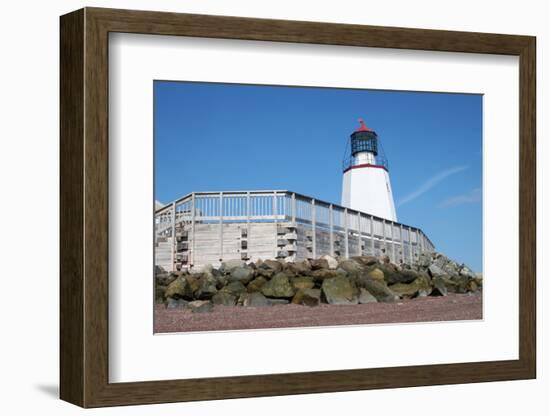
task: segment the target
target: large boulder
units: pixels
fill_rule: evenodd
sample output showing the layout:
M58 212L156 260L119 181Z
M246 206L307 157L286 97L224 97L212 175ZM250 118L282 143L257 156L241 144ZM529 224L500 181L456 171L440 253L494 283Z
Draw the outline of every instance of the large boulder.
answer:
M213 295L211 300L214 305L218 305L233 306L236 304L237 300L237 296L234 295L228 292L219 291L214 295Z
M198 282L198 289L194 293L195 298L200 299L208 299L212 297L217 291L216 283L217 285L217 279L210 274L204 274L199 277Z
M211 312L213 309L213 303L207 300L196 300L190 302L186 305L188 309L189 309L194 313L200 313Z
M352 259L360 264L364 267L368 267L376 265L378 265L380 262L378 258L374 256L355 256L357 257L352 257Z
M311 307L319 305L321 300L321 289L301 289L297 291L292 300L292 303L295 304L310 306Z
M447 285L446 278L445 278L441 276L437 276L432 279L432 283L433 289L431 295L434 296L447 296L448 294L448 289Z
M246 266L238 267L232 269L228 277L227 278L229 282L238 281L244 284L247 284L253 278L254 274L254 270L250 267Z
M328 266L329 269L333 269L333 270L338 268L338 261L333 257L329 255L324 255L320 257L321 260L325 260L327 262Z
M234 269L238 267L244 267L245 265L245 261L238 259L233 259L229 260L223 261L220 267L220 271L223 273L229 273Z
M279 272L272 277L272 279L264 284L261 289L261 293L267 297L280 298L291 298L295 294L295 290L291 283L290 283L288 275L282 272Z
M293 263L288 263L287 266L287 271L292 273L296 275L306 275L310 273L311 271L311 266L309 262L310 261L305 260Z
M260 276L259 276L255 278L255 279L248 283L247 288L247 292L251 293L253 292L257 292L261 291L261 289L267 281L266 277Z
M155 280L158 285L163 286L167 286L175 280L178 276L177 274L173 273L161 273L155 275Z
M276 260L272 260L268 259L269 260L264 260L260 266L257 268L266 270L264 269L270 270L276 273L281 271L283 267L282 263Z
M379 268L375 268L366 273L367 278L374 279L372 280L384 281L384 272Z
M436 264L432 264L428 267L428 271L431 277L444 276L444 277L448 276L441 267Z
M324 297L327 303L341 305L358 304L358 290L354 283L349 279L345 277L336 277L323 280L321 288Z
M388 287L389 289L402 297L411 298L417 296L428 296L432 292L432 288L429 280L424 276L419 276L414 282L408 283L398 283Z
M353 259L342 259L339 263L339 268L344 270L347 273L352 276L355 276L364 271L364 267L357 261Z
M242 299L241 299L243 307L244 306L260 307L265 306L271 306L271 303L269 301L262 293L258 292L254 292L250 293L247 293L242 295Z
M169 285L168 285L164 294L165 298L183 298L191 300L194 299L194 294L199 288L199 283L197 279L190 275L183 275L178 277Z
M357 280L358 286L364 288L371 294L380 302L393 302L399 299L399 295L395 294L392 290L388 288L387 284L383 281L374 280L369 278L365 275L361 275Z
M417 263L418 266L425 268L429 267L432 263L432 258L430 254L426 253L421 253L418 258Z
M378 302L376 298L369 292L364 288L360 288L359 291L358 302L359 304L376 303Z
M309 289L313 288L315 284L314 283L313 278L308 276L299 276L291 279L291 283L296 290L305 289Z
M219 291L229 293L233 295L238 296L243 293L246 292L246 288L241 282L237 281L233 282L230 282Z
M308 275L312 277L314 281L321 282L329 278L342 277L346 272L340 269L335 270L325 269L318 269L320 270L315 270L310 272Z
M421 276L421 273L411 269L404 268L400 270L396 270L395 268L391 267L382 267L383 271L384 269L385 280L388 285L392 285L398 283L410 283L417 279L417 278Z
M311 259L310 262L312 271L313 270L324 270L329 269L329 264L327 259L323 258L318 258L320 259ZM333 268L336 269L336 267Z

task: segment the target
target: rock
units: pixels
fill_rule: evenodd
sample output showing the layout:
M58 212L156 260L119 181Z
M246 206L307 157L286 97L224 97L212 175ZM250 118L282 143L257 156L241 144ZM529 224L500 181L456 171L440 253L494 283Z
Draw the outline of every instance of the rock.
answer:
M269 260L270 259L263 261L263 263L258 267L260 268L267 269L271 270L276 273L281 271L283 266L282 266L281 262L280 262L276 260Z
M255 275L258 276L265 277L263 278L270 279L275 273L275 271L269 268L259 267L255 270Z
M343 269L347 273L351 275L356 275L363 271L364 269L362 265L357 261L352 259L344 259L339 262L339 268Z
M326 260L327 264L328 264L328 268L333 270L338 268L338 261L333 257L329 255L324 255L319 258L322 260Z
M446 276L446 274L438 265L434 264L433 264L428 267L428 271L430 275L432 278L438 276Z
M246 288L241 282L237 281L233 282L230 282L219 291L229 293L233 295L238 296L243 293L246 292Z
M358 286L364 288L380 302L393 302L399 299L399 296L389 289L386 283L376 280L369 279L366 275L361 275L358 279Z
M251 293L254 292L259 292L263 286L267 281L267 279L266 278L262 276L258 276L247 285L247 292Z
M384 272L378 268L375 268L366 273L367 278L374 279L372 280L384 281Z
M476 292L478 289L477 282L476 284L475 280L469 280L468 285L468 290L471 292Z
M163 303L165 299L165 297L164 295L167 287L166 286L162 286L157 284L155 287L155 298L156 302L161 303Z
M221 273L229 273L234 269L238 267L244 267L246 263L242 260L238 259L233 259L222 262L220 269Z
M271 280L265 283L262 287L261 291L264 295L268 297L281 298L290 298L294 295L295 291L289 280L288 276L284 273L280 272L275 274Z
M229 282L238 281L246 285L252 279L254 275L254 270L250 267L244 266L242 267L237 267L233 268L227 278Z
M181 308L185 307L189 302L183 299L181 299L167 298L166 303L166 308L170 309L174 309Z
M311 259L310 261L311 269L315 271L316 270L324 270L329 269L329 264L327 260L323 258L318 258L320 259Z
M395 293L403 297L411 298L417 296L426 296L430 294L432 290L429 280L424 276L422 276L417 278L414 282L408 283L398 283L388 287L389 289Z
M361 304L373 303L377 303L378 302L376 298L369 292L365 289L360 287L359 292L358 303Z
M336 304L340 305L351 304L358 304L358 290L350 279L343 277L336 277L324 279L321 287L324 297L329 304Z
M242 302L243 306L261 307L264 306L271 306L271 303L269 301L262 293L258 292L253 292L251 293L247 293L243 295L243 297Z
M194 294L195 298L200 299L208 299L212 297L217 291L217 279L212 276L213 275L207 274L203 274L198 280L198 288Z
M444 272L448 275L454 275L459 274L459 267L457 263L453 261L449 261L441 267Z
M213 310L213 303L207 300L196 300L188 303L187 306L193 313L202 313L209 312Z
M420 277L421 273L411 269L405 269L397 270L392 267L383 266L382 269L384 272L386 284L390 285L398 283L410 283Z
M465 265L463 265L460 267L459 274L465 276L466 276L471 279L475 279L477 277L475 273Z
M377 257L373 256L355 256L357 257L352 257L352 259L360 264L364 267L367 267L379 264L380 263Z
M237 301L237 297L234 295L228 292L221 291L213 295L211 300L213 304L218 305L233 306L235 305Z
M425 253L421 253L418 258L417 263L418 266L425 268L429 267L432 262L431 257L429 254Z
M188 284L188 280L191 276L178 276L173 282L168 285L164 294L165 298L184 298L193 299L193 288Z
M163 286L167 286L174 281L177 277L177 275L170 273L161 273L163 274L159 274L155 275L155 280L158 285Z
M318 269L320 270L311 271L309 275L313 278L314 281L321 282L326 279L330 278L341 277L342 275L338 270L322 269Z
M314 306L318 306L321 300L321 289L302 289L297 291L292 300L292 303L297 304L304 305L312 307Z
M469 284L470 280L468 276L454 275L456 276L451 276L451 280L455 285L455 292L458 293L467 293L469 290Z
M433 289L431 295L434 296L447 296L448 292L447 285L443 277L439 276L437 276L432 279L432 283Z
M314 285L313 278L308 276L299 276L292 279L291 278L291 283L296 290L305 289L310 289L314 287Z
M286 266L288 271L293 273L296 275L305 275L309 274L310 271L311 273L311 266L309 262L305 260L298 262L294 263L290 263Z

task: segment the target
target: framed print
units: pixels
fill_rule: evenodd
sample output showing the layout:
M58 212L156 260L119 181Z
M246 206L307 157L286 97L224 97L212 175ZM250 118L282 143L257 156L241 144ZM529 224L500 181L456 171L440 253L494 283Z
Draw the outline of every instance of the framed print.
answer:
M61 390L61 399L85 407L155 403L523 379L536 377L535 288L535 37L90 8L61 16Z

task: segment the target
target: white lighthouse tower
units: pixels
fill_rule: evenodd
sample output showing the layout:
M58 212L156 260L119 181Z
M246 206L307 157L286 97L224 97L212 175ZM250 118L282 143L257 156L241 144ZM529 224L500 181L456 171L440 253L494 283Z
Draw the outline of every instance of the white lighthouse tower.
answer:
M342 206L393 221L397 221L387 161L383 155L379 154L378 137L375 131L367 127L362 119L359 119L360 127L350 135L351 154L347 155L344 161L343 168Z

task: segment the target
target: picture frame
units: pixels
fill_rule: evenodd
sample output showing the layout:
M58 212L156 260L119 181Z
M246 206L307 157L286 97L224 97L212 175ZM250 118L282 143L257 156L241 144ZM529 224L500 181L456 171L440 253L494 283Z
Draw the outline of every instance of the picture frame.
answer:
M277 20L93 8L85 8L60 17L60 24L60 291L60 396L62 400L84 407L95 407L344 391L527 379L536 378L536 89L536 38L525 36ZM508 55L519 56L519 164L519 347L519 359L513 360L306 372L120 383L109 383L109 344L108 340L109 294L108 130L109 57L108 38L112 32L347 46Z

